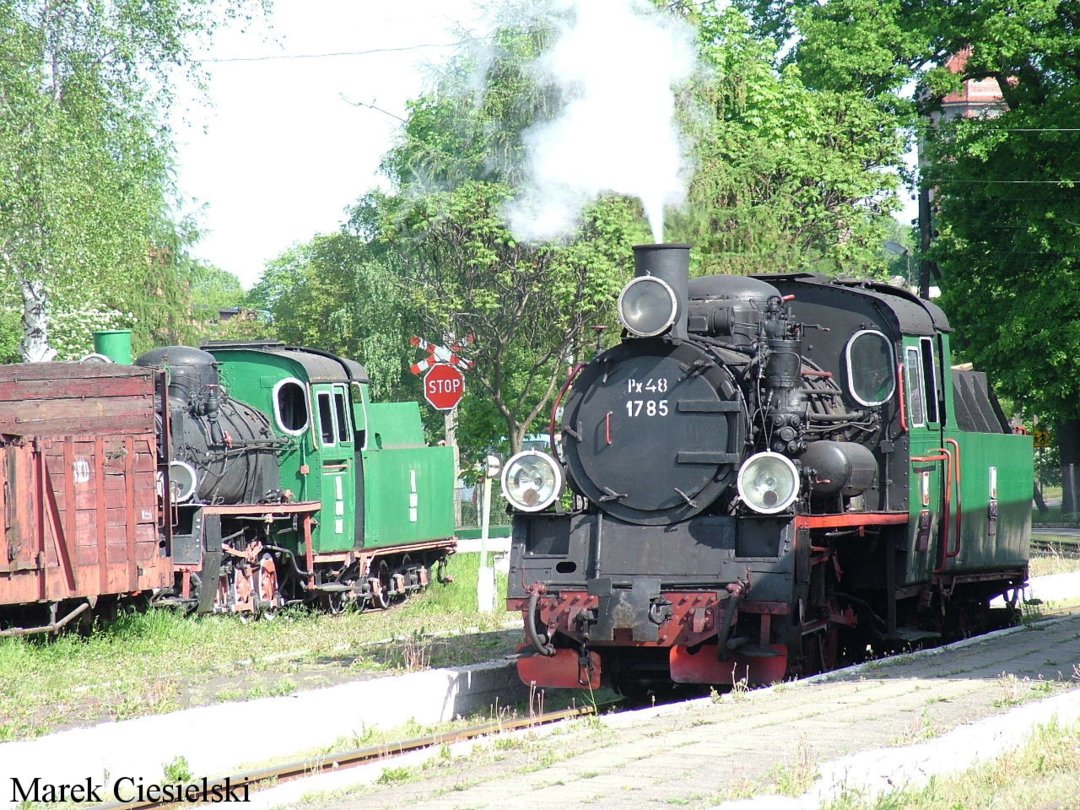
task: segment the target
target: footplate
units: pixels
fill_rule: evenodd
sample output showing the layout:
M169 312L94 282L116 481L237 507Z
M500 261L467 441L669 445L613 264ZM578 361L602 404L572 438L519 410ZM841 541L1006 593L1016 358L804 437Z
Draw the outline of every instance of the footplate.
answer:
M699 646L694 654L688 648L679 644L670 648L669 659L672 681L680 683L727 685L743 682L750 686L762 685L782 681L787 671L787 647L776 644L747 651L731 652L723 659L719 658L716 644Z
M601 657L595 652L588 652L584 657L575 650L563 648L556 650L554 655L547 656L536 653L524 653L517 659L517 673L523 683L540 687L577 689L584 688L599 689L601 682Z

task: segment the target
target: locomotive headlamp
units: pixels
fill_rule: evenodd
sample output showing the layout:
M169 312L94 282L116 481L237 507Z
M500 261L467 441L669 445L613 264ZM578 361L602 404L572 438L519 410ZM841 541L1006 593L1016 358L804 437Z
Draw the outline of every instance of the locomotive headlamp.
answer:
M189 464L183 461L175 460L169 464L169 476L172 493L171 501L175 503L183 503L191 499L195 493L198 486L198 477L195 469Z
M798 495L799 487L799 474L793 462L785 456L772 452L762 452L751 457L742 466L738 474L737 485L739 495L742 501L755 511L764 514L773 514L788 508Z
M674 290L666 281L657 277L645 275L637 277L630 281L623 290L618 300L618 313L621 322L629 332L639 337L649 337L658 335L668 330L675 321L678 309L677 300Z
M511 505L520 511L531 512L539 511L551 505L560 495L563 484L562 471L557 461L547 454L538 451L526 450L511 457L503 468L501 482L505 496Z

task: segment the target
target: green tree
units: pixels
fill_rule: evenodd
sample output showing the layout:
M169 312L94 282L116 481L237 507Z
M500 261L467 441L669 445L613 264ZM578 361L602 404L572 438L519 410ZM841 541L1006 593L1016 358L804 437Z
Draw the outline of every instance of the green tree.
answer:
M425 337L435 340L473 338L470 354L477 364L467 377L469 389L460 438L466 454L478 455L501 435L515 452L549 406L570 368L592 342L587 327L610 318L611 301L631 271L630 245L645 234L638 203L615 197L603 198L586 212L579 232L566 243L534 245L518 241L505 225L506 206L515 195L526 173L525 134L529 127L557 114L561 102L557 89L539 78L531 66L552 38L550 23L528 14L497 30L488 46L464 51L441 72L435 90L412 102L399 145L387 155L383 167L398 191L380 202L372 236L386 247L385 260L409 300Z
M684 125L694 145L697 165L685 210L670 217L669 234L694 245L700 272L744 273L810 271L860 276L885 275L881 247L892 224L889 212L896 208L897 173L880 170L900 164L904 147L893 118L868 100L863 93L845 89L814 89L804 83L802 65L775 65L776 44L753 33L745 16L733 8L718 13L712 3L691 4L691 17L698 27L702 65L685 105Z
M548 408L571 366L582 358L590 344L589 326L604 321L613 298L630 273L630 247L637 225L637 209L624 199L609 198L590 209L577 239L565 245L531 245L518 242L505 227L501 213L513 190L501 184L469 180L453 191L427 195L409 204L408 215L384 235L397 252L396 263L426 334L441 340L469 338L475 341L468 354L477 364L467 377L473 397L481 397L485 404L468 412L473 417L485 412L497 418L512 451L520 450L523 437L536 430L534 423ZM494 440L487 420L482 425L486 439L466 429L464 445L478 452Z
M129 318L140 344L180 338L190 325L178 265L187 234L171 218L171 149L166 121L173 71L192 68L190 47L244 7L244 0L218 6L204 0L167 0L143 5L109 0L90 4L49 0L1 0L0 7L0 153L6 157L0 164L0 280L5 301L19 294L31 316L23 344L23 356L40 355L45 345L43 310L74 318L87 311L116 311Z
M787 56L814 86L859 90L882 109L895 112L899 124L913 124L915 114L934 117L921 128L926 147L925 188L933 188L935 241L926 258L935 260L942 273L943 303L958 334L955 344L1029 414L1057 422L1062 464L1080 464L1080 332L1075 305L1080 244L1080 149L1080 56L1075 46L1080 30L1080 6L1067 0L959 0L946 4L924 0L834 0L824 5L808 0L735 0L751 10L762 29L786 38L797 33L798 43ZM969 80L991 80L1004 98L999 111L972 119L949 120L942 100ZM1077 492L1066 492L1066 510L1077 511ZM916 81L923 90L910 98L904 89Z
M373 205L370 200L357 205L349 221L336 233L316 237L306 244L295 246L270 263L258 284L249 293L246 304L254 309L268 311L274 319L270 328L274 336L286 342L321 348L362 362L372 380L374 394L381 399L418 398L420 388L407 372L406 356L409 340L417 326L400 282L382 261L383 245L360 233Z

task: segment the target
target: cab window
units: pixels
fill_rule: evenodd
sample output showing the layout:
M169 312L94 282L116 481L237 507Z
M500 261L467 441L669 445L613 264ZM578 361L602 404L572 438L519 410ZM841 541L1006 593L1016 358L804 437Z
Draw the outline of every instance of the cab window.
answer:
M366 450L367 425L366 410L360 385L354 382L350 387L350 392L353 410L354 425L356 433L355 445L361 449Z
M926 400L920 349L916 347L910 347L905 350L905 380L908 390L908 422L910 427L921 427L926 425Z
M305 385L295 378L288 378L277 383L273 392L274 415L277 426L282 432L292 435L299 435L307 429L309 417Z
M346 399L346 393L343 386L335 386L333 390L337 433L337 438L339 442L347 442L351 439L350 432L350 423L347 417L348 413Z
M938 382L937 364L934 352L934 342L932 338L925 337L920 339L920 347L922 359L923 376L926 388L926 398L927 422L932 423L939 423L941 420L938 413L940 396Z
M881 405L891 398L895 390L894 356L890 342L883 333L873 330L865 330L856 333L849 341L846 350L846 356L849 390L854 399L862 405L871 406Z
M332 446L336 444L334 419L334 415L330 392L320 392L317 397L319 415L320 431L323 446Z

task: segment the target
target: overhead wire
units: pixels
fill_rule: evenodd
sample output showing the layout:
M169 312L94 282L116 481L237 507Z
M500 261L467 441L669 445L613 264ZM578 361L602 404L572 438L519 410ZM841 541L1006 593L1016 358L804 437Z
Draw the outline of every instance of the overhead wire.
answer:
M388 53L405 52L434 48L453 47L468 44L476 39L466 39L453 42L437 43L420 43L407 46L376 48L353 51L342 51L318 53L284 54L267 54L252 56L202 57L196 57L193 61L205 63L255 62L301 60L363 56Z

